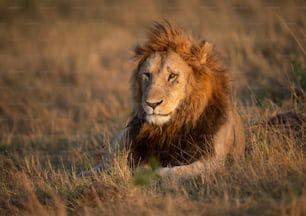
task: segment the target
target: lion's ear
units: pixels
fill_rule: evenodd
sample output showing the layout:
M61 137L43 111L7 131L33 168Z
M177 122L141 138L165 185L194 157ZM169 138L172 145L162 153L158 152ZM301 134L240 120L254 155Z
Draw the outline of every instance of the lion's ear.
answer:
M203 40L200 44L199 52L198 54L198 58L200 62L200 64L204 64L207 63L208 56L209 56L213 48L213 45L211 43L204 41Z

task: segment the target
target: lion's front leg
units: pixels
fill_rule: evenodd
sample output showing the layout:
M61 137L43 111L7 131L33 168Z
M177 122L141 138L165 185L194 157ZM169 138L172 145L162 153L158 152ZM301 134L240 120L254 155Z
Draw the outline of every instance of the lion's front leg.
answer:
M167 177L171 178L188 177L195 176L207 173L207 172L211 172L215 170L224 164L224 161L220 160L213 159L209 160L199 160L188 165L177 166L173 167L163 167L156 170L155 169L155 173L159 176L163 178Z

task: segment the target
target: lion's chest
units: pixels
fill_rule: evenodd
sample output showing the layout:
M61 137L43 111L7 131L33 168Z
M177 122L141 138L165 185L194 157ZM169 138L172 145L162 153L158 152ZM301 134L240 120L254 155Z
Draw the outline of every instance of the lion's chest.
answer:
M174 134L170 134L166 131L155 133L157 134L152 135L152 133L141 133L132 140L130 148L130 156L133 161L137 163L147 163L153 158L159 161L162 166L175 166L180 165L189 164L203 157L211 155L213 153L212 142L211 135L202 130L201 131L195 129L187 132L183 129Z

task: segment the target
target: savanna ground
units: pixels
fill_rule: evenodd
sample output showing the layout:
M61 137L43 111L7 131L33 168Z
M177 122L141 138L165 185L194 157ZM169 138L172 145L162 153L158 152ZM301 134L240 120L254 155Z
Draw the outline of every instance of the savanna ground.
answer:
M130 1L18 0L2 0L0 6L0 215L161 215L306 215L306 191L305 124L291 130L270 129L264 122L275 114L287 112L294 112L305 116L306 62L306 1L258 1L254 0L240 1L236 0L219 2L194 0L184 1ZM247 134L247 150L245 160L228 162L226 168L213 174L172 182L159 180L148 170L128 170L122 157L115 161L110 173L94 175L90 177L79 177L75 174L82 169L89 169L101 159L101 154L112 138L125 124L131 109L128 79L134 66L131 51L136 43L144 41L146 30L152 21L167 19L197 36L201 36L214 43L223 56L230 69L234 86L234 99L244 120Z

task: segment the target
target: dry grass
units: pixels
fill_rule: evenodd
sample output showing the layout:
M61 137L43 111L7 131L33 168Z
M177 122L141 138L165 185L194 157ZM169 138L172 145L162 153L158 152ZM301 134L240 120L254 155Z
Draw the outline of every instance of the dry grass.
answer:
M306 215L306 184L305 133L305 125L301 132L304 136L297 138L290 133L277 134L261 123L276 113L291 111L305 114L306 46L306 1L230 1L217 3L197 0L185 1L132 1L43 1L34 0L10 1L3 0L0 4L0 192L0 215L76 215L116 214L133 215L264 215ZM203 35L215 44L226 59L231 70L238 104L246 125L248 150L245 160L229 162L227 168L216 173L174 182L160 181L148 170L139 170L133 173L126 168L124 159L118 159L109 174L101 174L90 177L77 177L76 173L81 169L92 167L100 158L101 153L110 140L122 127L131 111L129 99L128 80L134 65L131 60L131 50L135 43L144 40L145 28L151 21L166 18L196 35Z

